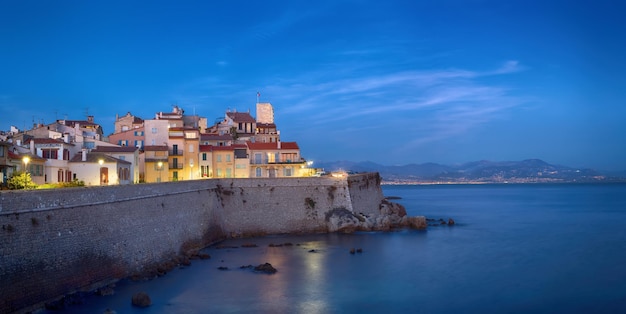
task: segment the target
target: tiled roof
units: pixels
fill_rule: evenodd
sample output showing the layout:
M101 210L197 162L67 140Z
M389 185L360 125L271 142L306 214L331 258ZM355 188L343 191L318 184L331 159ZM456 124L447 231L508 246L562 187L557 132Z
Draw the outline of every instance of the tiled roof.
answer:
M235 144L233 145L225 146L205 145L199 145L200 152L223 151L227 151L237 149L245 149L248 147L244 144Z
M204 141L211 140L232 140L232 135L228 134L221 135L217 134L209 134L203 133L205 134L200 134L200 139Z
M28 154L18 154L11 151L8 151L8 157L11 159L21 160L25 157L27 156L32 160L47 160L36 155Z
M110 156L104 154L94 153L87 153L86 160L85 162L94 163L98 163L101 159L106 162L108 163L112 162L126 164L130 164L132 163L124 160L123 160ZM82 162L82 153L78 153L68 162Z
M225 114L235 122L248 122L255 123L256 121L249 113L235 112L228 112Z
M168 147L166 146L145 146L144 149L144 151L168 151Z
M73 126L77 123L82 126L90 125L95 126L93 125L98 126L99 124L85 120L65 120L64 123L64 125L69 126Z
M98 153L99 152L107 153L114 152L133 152L139 149L137 147L129 146L124 146L120 147L114 146L99 146L94 149L90 152Z
M247 145L249 149L254 150L278 150L278 144L277 142L267 143L250 142L246 142ZM281 142L281 148L279 149L299 149L299 148L296 142Z
M26 143L30 143L31 140L35 142L35 144L61 144L72 145L73 147L73 144L67 143L60 139L44 138L34 138L27 141L26 142Z

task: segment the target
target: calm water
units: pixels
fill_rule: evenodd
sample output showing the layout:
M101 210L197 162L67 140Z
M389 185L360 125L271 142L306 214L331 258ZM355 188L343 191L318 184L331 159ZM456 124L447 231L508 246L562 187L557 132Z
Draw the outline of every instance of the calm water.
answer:
M626 185L611 185L531 185L383 186L385 195L402 197L397 202L405 205L410 215L423 215L434 218L454 218L459 225L431 227L426 231L403 231L387 233L370 233L277 237L226 241L224 245L239 246L245 243L256 243L257 248L205 249L213 258L194 262L191 267L175 270L160 278L147 282L124 282L117 284L114 296L90 297L81 305L73 306L63 313L103 313L107 307L121 313L464 313L626 313ZM153 305L145 310L130 306L131 294L144 290L152 297ZM270 262L279 271L272 275L260 274L238 268L243 265L256 265ZM293 242L292 247L269 247L270 242L275 244ZM362 248L364 253L351 255L349 248ZM217 270L223 265L230 270Z

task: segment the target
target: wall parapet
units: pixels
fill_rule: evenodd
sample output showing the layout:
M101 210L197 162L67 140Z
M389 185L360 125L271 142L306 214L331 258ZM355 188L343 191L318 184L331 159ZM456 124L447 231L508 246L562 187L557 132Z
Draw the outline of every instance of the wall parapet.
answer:
M3 296L0 306L0 313L25 312L63 295L85 288L92 287L140 272L189 250L198 249L223 238L285 233L328 232L327 212L337 209L366 213L376 211L382 200L379 174L360 174L344 178L323 177L313 178L279 178L217 179L100 187L87 187L34 191L4 191L0 193L0 292Z

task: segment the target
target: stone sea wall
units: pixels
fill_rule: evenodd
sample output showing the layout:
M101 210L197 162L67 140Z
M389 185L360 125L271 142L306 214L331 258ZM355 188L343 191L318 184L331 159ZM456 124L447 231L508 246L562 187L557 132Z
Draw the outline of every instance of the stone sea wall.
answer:
M91 289L127 276L143 272L174 256L181 256L225 238L287 233L306 233L336 231L341 228L332 227L331 213L360 213L366 216L377 215L380 208L385 207L378 173L370 173L341 178L324 177L318 178L235 179L201 180L169 183L31 191L7 191L0 193L0 293L3 299L0 305L0 313L25 312L57 297L83 289Z

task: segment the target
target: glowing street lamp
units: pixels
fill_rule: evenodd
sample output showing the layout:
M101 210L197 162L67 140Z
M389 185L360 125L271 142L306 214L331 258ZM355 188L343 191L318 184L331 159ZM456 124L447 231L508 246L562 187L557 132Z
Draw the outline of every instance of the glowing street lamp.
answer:
M28 173L28 163L30 162L30 158L28 156L24 156L22 160L24 164L24 169L25 173Z
M157 163L159 175L158 180L158 182L161 182L161 171L163 166L163 162L161 161L160 161Z
M104 183L105 178L104 177L103 169L102 164L103 166L104 161L101 157L98 161L98 163L100 166L99 178L100 180L100 185L103 185Z

